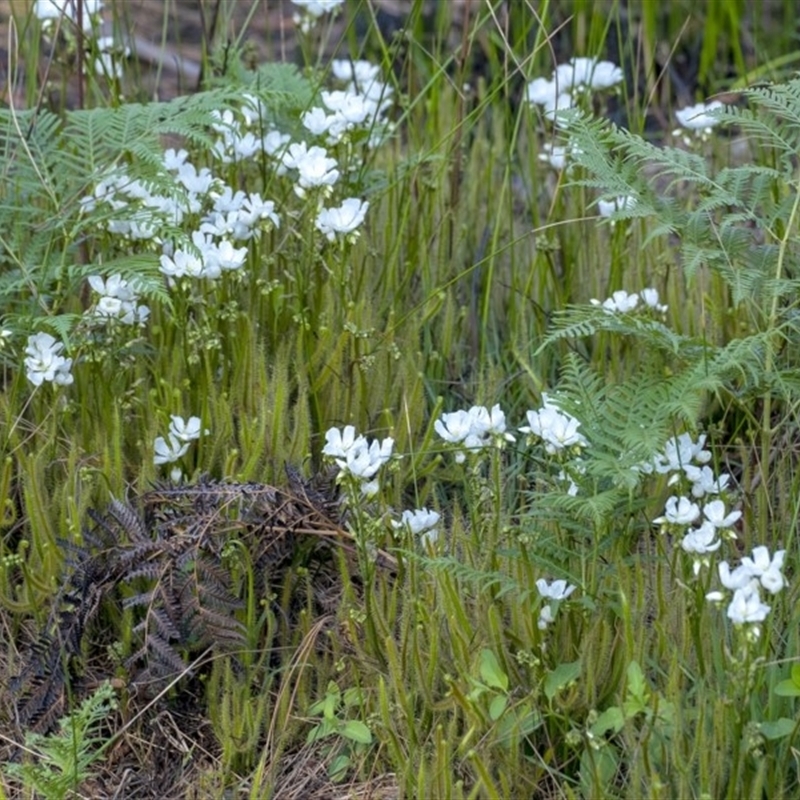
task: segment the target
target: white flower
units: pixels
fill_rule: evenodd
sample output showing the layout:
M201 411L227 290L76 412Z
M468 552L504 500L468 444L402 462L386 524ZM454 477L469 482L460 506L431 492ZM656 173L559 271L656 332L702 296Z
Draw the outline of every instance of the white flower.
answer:
M677 497L673 495L667 501L664 516L658 518L654 520L654 524L669 524L679 526L689 525L695 522L700 516L700 510L697 504L685 497Z
M33 14L45 25L50 25L62 15L71 22L77 24L77 3L73 0L36 0L33 7ZM102 0L84 0L82 12L82 27L85 32L90 32L94 23L97 22L103 5Z
M659 303L659 292L654 288L647 288L642 290L639 294L646 306L660 313L664 313L668 310L668 306Z
M163 160L165 168L170 171L178 171L188 158L188 152L184 149L177 151L173 148L169 148L164 152Z
M209 234L212 236L222 236L229 235L238 240L248 239L251 235L250 227L242 218L241 212L237 210L224 213L216 212L212 212L205 216L201 223L199 231L204 234Z
M213 211L223 214L230 212L239 212L248 196L241 190L234 190L230 185L225 185L219 190L215 190L210 193L210 196L213 200Z
M759 580L762 586L773 594L781 590L784 584L784 579L781 572L785 555L785 550L776 551L774 556L770 557L768 548L764 546L757 546L753 551L753 558L747 557L742 558L742 567L748 570L751 575Z
M561 112L567 111L575 107L575 103L573 97L569 94L563 93L558 95L551 101L545 104L543 110L544 116L548 119L552 121L558 122L558 117Z
M609 217L618 212L631 209L635 207L637 202L635 197L630 194L625 196L620 196L611 201L599 200L597 204L598 210L601 217Z
M757 584L750 584L736 590L727 611L727 616L737 625L762 622L770 611L770 607L761 602Z
M198 171L192 164L187 162L183 164L178 168L177 175L178 180L189 192L199 195L207 195L215 184L216 180L208 168L204 167Z
M325 433L326 445L322 448L322 453L334 458L338 458L345 457L347 452L354 446L356 440L355 429L353 425L348 425L342 430L335 428L331 428Z
M474 406L469 409L468 413L470 418L471 428L470 433L466 440L473 439L480 444L477 446L482 446L485 442L491 431L495 426L499 426L505 432L505 417L498 404L493 409L495 417L494 423L488 408L481 406Z
M321 92L321 98L325 106L336 114L349 127L358 126L375 113L375 104L367 99L364 95L346 91L337 90L332 92L326 91Z
M482 440L482 444L486 444L485 439L489 437L501 443L504 441L515 442L515 437L507 431L506 417L499 404L495 404L490 411L484 406L475 406L470 409L470 414L472 418L472 434Z
M291 0L295 5L301 7L306 13L312 17L317 18L335 10L344 3L344 0Z
M394 442L392 438L387 438L380 442L376 439L370 444L366 438L360 435L356 438L354 426L347 425L342 431L336 428L329 429L326 433L326 444L323 448L322 453L333 458L341 470L369 482L375 475L381 466L387 462L391 457Z
M29 336L25 350L27 356L24 360L27 378L33 385L38 387L44 382L52 382L58 385L70 385L74 379L71 373L72 359L67 359L60 355L64 345L49 334L41 332L36 334Z
M365 60L360 60L352 61L345 59L336 59L331 62L331 69L334 75L338 80L345 81L352 81L361 86L367 86L371 84L380 77L380 67Z
M92 313L95 317L110 319L117 319L123 323L128 325L145 322L149 315L149 307L142 305L138 305L139 296L130 283L117 273L104 280L100 275L89 276L88 281L92 289L99 294L100 298L97 303Z
M750 570L747 566L743 565L738 566L735 570L731 571L727 561L723 561L718 566L718 571L721 582L725 588L734 591L743 588L749 584L753 576Z
M189 446L189 442L181 442L170 433L168 441L161 437L157 437L154 442L154 464L157 465L172 463L180 459L188 450Z
M600 90L612 87L622 82L624 78L624 76L621 68L610 61L601 61L596 63L590 77L589 85L591 89Z
M717 529L725 529L729 528L733 525L742 517L742 511L734 511L726 516L725 503L721 500L717 499L708 503L703 506L703 513L710 524Z
M326 133L334 120L336 115L327 115L323 109L319 107L314 107L302 115L301 120L304 127L311 133L316 136L320 136Z
M329 209L322 209L317 216L315 223L316 228L332 242L337 234L347 234L352 233L362 224L370 203L354 198L349 198L344 200L341 206Z
M443 414L441 418L435 421L434 428L441 438L452 444L459 444L465 441L472 432L473 428L473 421L472 416L468 411L458 410L458 411Z
M590 303L596 306L600 306L607 311L613 313L627 313L633 311L638 304L639 299L639 295L635 294L629 294L623 290L618 290L612 293L612 297L608 298L601 304L599 300L591 299Z
M265 135L262 141L262 148L270 156L276 157L280 154L283 155L285 150L291 139L290 134L284 134L277 130L272 130Z
M160 256L160 271L167 276L171 278L179 278L188 275L194 277L200 277L203 267L201 260L193 253L182 250L176 250L172 256L165 253Z
M547 142L542 145L543 152L539 153L538 160L549 163L555 170L563 170L567 164L567 158L571 151L570 147L555 145Z
M218 273L216 271L217 267L221 270L226 270L230 271L239 269L243 264L248 252L247 247L236 249L229 240L224 239L216 245L209 246L206 250L207 263L204 268L207 277L216 277Z
M131 51L129 47L125 45L118 45L115 41L113 36L100 36L95 39L95 44L100 54L100 58L96 60L95 65L96 72L101 75L106 75L118 78L122 78L122 66L120 62L120 58L126 58L131 55Z
M663 474L672 471L680 471L687 465L694 461L700 464L706 464L711 458L711 452L703 449L706 438L705 434L699 436L696 444L688 433L684 433L671 439L665 445L664 454L656 457L654 464L656 472Z
M567 599L575 590L576 586L568 584L566 580L560 579L554 581L550 585L545 579L541 578L536 581L537 589L541 597L553 600L559 601Z
M529 83L526 89L526 98L528 102L544 106L550 106L554 105L559 94L555 82L541 77L535 79Z
M392 438L387 438L381 441L374 440L370 444L365 436L359 436L354 443L346 452L344 457L335 459L337 464L343 472L347 472L355 477L368 481L373 478L378 471L391 457L394 442Z
M526 415L529 425L518 428L521 432L530 434L543 440L546 452L551 455L565 448L575 446L579 447L586 446L587 442L584 436L577 431L581 424L576 418L557 408L545 393L543 396L544 406L537 411L529 410Z
M683 538L681 542L681 547L688 553L701 556L715 551L721 546L721 540L717 538L717 530L710 522L704 522L700 528L690 530Z
M171 422L169 428L169 435L180 442L187 443L200 438L203 432L201 428L201 421L199 417L193 416L185 421L180 415L171 415Z
M690 130L705 130L718 124L721 121L708 113L724 107L722 103L718 101L713 101L707 104L705 103L700 103L676 111L675 115L681 127Z
M337 161L333 158L328 158L326 149L316 146L307 149L304 143L290 145L288 155L284 157L284 164L289 168L297 169L299 174L298 181L299 194L304 194L304 190L315 187L326 186L332 186L338 179L340 174L337 168Z
M731 476L725 472L717 477L709 466L698 467L690 464L684 464L683 470L688 480L693 483L692 490L692 495L697 498L701 498L708 494L718 494L726 488Z
M258 222L268 220L273 224L275 228L280 228L280 217L275 211L275 202L268 200L263 200L259 193L252 193L244 199L240 212L241 219L248 225L253 226Z
M403 511L399 522L393 520L392 524L395 529L399 529L406 526L412 534L417 535L432 529L438 524L440 517L438 513L427 508L423 508L412 511L407 510Z
M361 495L367 499L370 499L378 494L380 487L380 482L376 479L368 481L362 481L360 488Z
M441 418L434 423L434 430L448 443L460 445L469 450L478 450L490 444L493 438L500 446L505 441L515 441L514 437L506 431L506 422L505 415L498 403L490 410L483 406L473 406L467 411L460 410L455 412L443 414ZM460 464L464 459L462 454L457 455L456 459Z

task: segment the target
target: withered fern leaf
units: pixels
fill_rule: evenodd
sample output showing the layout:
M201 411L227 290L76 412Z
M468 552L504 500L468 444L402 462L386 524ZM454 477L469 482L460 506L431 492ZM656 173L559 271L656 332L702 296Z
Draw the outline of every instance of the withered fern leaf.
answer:
M331 487L315 486L289 471L289 488L252 484L219 483L205 478L190 486L159 485L130 504L113 499L104 513L89 511L91 525L84 531L82 544L62 543L65 555L64 574L47 623L29 648L24 668L11 684L19 726L41 730L50 728L65 711L70 695L79 696L89 656L99 662L92 643L102 641L104 614L123 614L130 626L132 650L124 660L129 682L155 691L190 673L199 653L234 653L245 646L247 632L238 615L245 606L247 583L231 565L230 548L245 559L257 580L253 589L262 597L282 581L286 570L299 559L312 557L321 546L352 544L340 518L338 501ZM108 664L107 672L120 666Z

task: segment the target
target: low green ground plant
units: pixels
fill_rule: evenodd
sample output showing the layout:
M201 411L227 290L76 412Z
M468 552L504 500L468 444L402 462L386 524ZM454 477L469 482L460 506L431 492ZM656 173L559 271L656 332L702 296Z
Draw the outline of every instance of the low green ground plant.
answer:
M726 798L798 795L797 624L798 249L800 84L781 51L756 62L734 33L748 24L755 40L792 4L750 21L743 3L718 4L699 14L675 2L660 15L652 4L538 3L411 4L399 30L386 31L378 3L295 3L300 66L276 60L255 65L244 41L258 2L238 29L235 8L214 4L197 91L164 101L141 96L122 4L85 1L25 7L9 28L16 62L0 116L1 509L2 711L5 792L46 798L125 790L126 775L156 770L152 747L174 755L153 779L165 797L325 797L383 791L410 798ZM250 500L259 493L272 499L266 538L279 527L275 508L305 502L292 534L311 542L284 559L279 580L265 580ZM214 525L172 513L167 537L159 517L127 511L156 487L162 498L198 485L214 495ZM59 677L62 727L47 736L45 715L26 719L23 679L32 673L40 696ZM695 76L701 95L686 97L677 55L703 24L721 35L704 39ZM715 59L714 42L727 42L741 93L709 105L686 107L734 84ZM63 655L41 670L42 642L60 641ZM147 657L162 659L143 681L135 664ZM311 524L322 511L332 519L329 539ZM116 39L100 39L102 19L113 21ZM86 685L114 677L93 695ZM319 538L337 544L320 556Z

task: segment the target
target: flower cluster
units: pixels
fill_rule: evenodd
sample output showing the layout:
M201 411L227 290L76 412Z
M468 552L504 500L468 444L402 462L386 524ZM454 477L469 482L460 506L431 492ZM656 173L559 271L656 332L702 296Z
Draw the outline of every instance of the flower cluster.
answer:
M304 142L290 144L281 161L286 170L297 170L297 180L294 190L297 195L302 198L309 189L321 189L324 195L328 195L332 191L331 187L339 180L340 173L336 159L328 156L327 150L319 146L310 147Z
M198 213L203 206L210 190L217 183L208 168L197 169L187 161L188 155L185 151L168 150L165 154L165 169L161 177L170 188L168 193L161 194L142 181L132 178L123 170L111 173L97 183L91 195L82 198L81 203L84 213L92 213L99 207L107 221L105 226L109 233L136 241L151 241L157 244L163 243L158 234L159 229L166 227L180 227L186 216Z
M756 639L759 634L757 623L763 622L770 610L770 606L761 601L761 588L775 596L785 586L785 579L782 573L785 550L777 550L772 557L767 547L759 546L753 549L752 557L743 557L739 566L732 571L727 561L720 562L718 569L720 581L725 589L733 592L727 611L727 617L736 625L752 624L751 634ZM712 591L705 596L709 601L719 603L725 599L725 594L720 591Z
M172 279L186 276L200 278L217 279L225 271L234 271L242 267L248 252L247 247L235 248L230 240L224 238L216 242L213 236L196 230L191 237L191 248L183 249L174 249L171 243L165 243L160 260L160 272Z
M586 439L578 430L581 424L576 418L560 409L552 398L543 393L543 405L540 409L527 411L528 426L520 427L520 431L542 441L548 454L553 455L570 448L581 448L587 445Z
M358 235L357 230L364 220L369 206L369 202L363 202L357 198L348 198L338 207L320 210L315 221L315 226L329 241L333 241L338 233L352 238Z
M603 90L613 87L622 82L624 76L620 67L608 61L600 61L595 58L575 57L566 64L561 64L556 67L550 79L540 77L535 79L528 84L526 91L526 99L531 103L541 106L545 117L558 122L558 113L575 107L577 96L593 90Z
M536 581L536 586L540 596L544 599L550 601L542 605L539 612L539 617L537 625L540 630L544 630L555 620L555 613L551 602L560 603L559 602L567 599L574 591L577 587L569 584L563 579L556 580L549 584L545 579L541 578Z
M88 281L92 289L100 296L94 307L88 313L92 316L104 321L116 320L127 325L143 325L149 316L150 311L147 306L138 304L139 300L139 295L134 285L124 279L118 274L114 274L105 279L98 275L89 276Z
M601 217L608 218L619 212L632 209L636 206L636 198L631 195L620 196L608 201L604 200L598 200L597 205L598 211Z
M404 510L399 521L392 521L392 525L395 530L407 529L413 536L419 536L422 545L433 545L438 539L438 531L436 527L440 519L439 513L425 507L414 511Z
M661 474L673 473L668 484L673 485L683 478L691 485L691 495L697 499L702 498L709 494L719 495L726 489L730 480L730 475L726 473L716 475L708 464L711 459L711 452L705 449L706 434L701 434L695 442L689 433L684 433L667 441L663 452L655 457L651 464L642 465L642 471L647 473L654 472Z
M168 464L176 462L186 454L192 441L199 439L202 435L206 435L210 432L202 429L200 417L192 416L185 420L180 416L172 414L167 438L159 436L154 440L154 456L153 461L156 466ZM173 476L180 477L180 471L173 472Z
M303 33L308 33L322 16L328 13L336 12L345 0L291 0L294 4L302 9L303 14L295 14L294 21L300 28Z
M741 510L728 511L724 499L717 496L701 504L694 501L703 499L708 495L720 495L730 479L727 474L716 476L708 464L712 454L704 448L706 437L702 434L695 442L687 432L667 441L662 453L656 456L651 464L642 466L642 471L663 474L672 473L669 482L671 486L679 484L691 490L685 494L674 494L667 499L663 515L653 521L660 529L682 537L680 545L683 550L692 556L694 574L698 574L701 568L709 565L710 555L718 550L722 542L722 538L735 539L736 535L732 528L742 516Z
M689 147L693 141L684 135L682 131L688 131L703 140L709 136L713 127L721 121L719 117L715 116L712 112L723 108L723 104L717 100L709 103L699 103L676 111L675 115L680 128L672 133L676 136L682 136L684 144Z
M538 155L538 160L548 163L555 169L560 171L567 167L570 157L577 156L581 152L579 148L572 144L568 143L565 145L555 145L549 142L545 142L542 146L542 151Z
M64 345L49 334L42 332L29 336L25 350L26 356L24 362L27 378L36 387L40 386L45 382L51 382L57 385L65 386L71 384L74 379L71 373L72 359L61 355Z
M667 305L660 304L658 291L654 288L647 288L636 294L629 294L623 290L614 291L612 296L602 301L595 299L590 300L591 304L602 308L609 313L628 313L634 311L638 306L641 299L644 307L660 313L665 313L668 309Z
M346 155L346 185L354 186L352 171L360 168L360 156L355 143L367 147L380 140L375 133L390 129L383 119L391 101L392 89L380 80L380 69L366 61L333 61L331 74L341 88L320 93L325 119L324 144L297 140L275 128L275 116L256 94L243 91L238 101L213 112L210 126L216 138L207 153L221 165L258 158L260 166L268 163L273 174L289 184L297 197L308 198L300 211L291 207L291 194L281 190L288 207L280 213L274 201L228 183L217 175L216 167L196 166L185 149L167 149L163 156L163 166L145 180L134 177L124 165L108 169L81 201L82 214L93 215L101 229L124 241L119 244L129 251L133 247L157 253L160 271L170 287L191 293L195 280L217 281L229 273L239 273L245 281L253 277L243 272L253 242L281 226L284 215L295 220L308 209L321 241L354 240L364 223L370 203L358 197L340 197L324 206L323 201L333 193L344 175L337 156ZM147 321L150 309L139 302L139 290L116 274L107 278L93 275L89 283L99 296L88 314L95 319L139 326ZM322 5L306 4L309 15L321 14Z
M386 129L385 114L391 106L392 87L380 81L380 68L366 61L334 61L332 66L333 75L339 80L348 82L344 89L321 92L322 106L314 106L301 117L302 125L314 136L325 137L327 144L336 144L358 130L379 134Z
M43 29L49 33L51 29L55 27L60 17L74 25L78 25L78 3L74 0L35 0L33 7L34 16L40 21ZM102 0L82 0L82 28L85 34L91 32L94 26L99 25L101 11L103 4Z
M456 461L461 464L465 460L467 451L474 452L490 445L502 446L506 442L515 442L515 437L507 431L506 417L498 404L490 410L482 406L473 406L468 411L460 410L450 413L446 413L434 423L434 428L441 438L457 448Z
M364 495L372 496L378 492L379 485L374 479L380 468L391 459L394 441L390 436L380 441L374 439L371 443L362 435L356 436L354 425L347 425L344 429L332 428L327 431L325 436L326 442L322 452L334 461L340 470L338 478L342 479L349 476L361 481L361 490Z
M94 66L96 74L112 78L121 79L123 75L122 60L131 56L131 49L126 45L121 45L116 42L113 36L100 36L95 39L95 45L98 55L95 60Z

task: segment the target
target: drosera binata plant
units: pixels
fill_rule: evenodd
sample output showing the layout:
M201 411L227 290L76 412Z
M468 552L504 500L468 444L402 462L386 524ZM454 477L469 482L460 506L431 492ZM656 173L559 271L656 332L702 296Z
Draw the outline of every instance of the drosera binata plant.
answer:
M229 597L226 622L246 625L241 642L175 689L175 700L191 699L217 740L193 741L184 753L220 753L202 767L188 755L195 791L287 794L279 779L299 763L361 789L377 776L408 797L797 795L792 661L798 652L793 532L797 524L795 307L796 192L795 84L747 92L759 113L725 108L669 117L665 129L688 124L666 149L602 119L625 75L615 119L643 119L649 108L629 108L639 77L626 59L640 42L649 63L658 22L645 8L639 41L626 41L623 17L575 7L563 30L590 59L549 50L560 8L517 5L473 4L463 30L451 23L457 4L438 3L434 21L415 3L400 35L387 35L370 4L295 3L309 68L272 64L246 69L232 47L203 66L210 84L189 99L130 107L120 93L130 66L117 47L102 76L87 69L87 106L111 92L118 107L54 114L44 107L0 111L0 140L6 160L0 209L4 391L0 407L10 422L0 470L0 593L11 631L24 631L50 601L89 508L149 487L152 476L172 474L170 491L191 490L206 472L246 498L270 477L330 465L341 514L325 533L346 543L328 572L324 553L287 565L285 582L259 592L236 530L213 546ZM727 164L726 125L775 146L751 149L752 164ZM130 636L115 598L98 611L115 653ZM174 572L214 593L209 564L186 558ZM599 44L616 24L622 64L605 63ZM330 60L320 49L342 22L351 43ZM544 103L518 77L543 76ZM29 98L48 97L31 68ZM127 743L135 753L152 732L142 728ZM327 495L302 480L311 507ZM87 669L106 656L91 642ZM664 68L657 86L667 94L672 71ZM471 68L477 55L492 67L480 74ZM149 598L134 594L133 605L147 613Z

